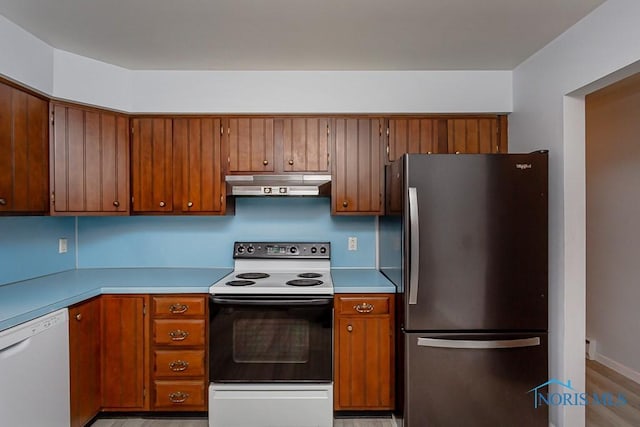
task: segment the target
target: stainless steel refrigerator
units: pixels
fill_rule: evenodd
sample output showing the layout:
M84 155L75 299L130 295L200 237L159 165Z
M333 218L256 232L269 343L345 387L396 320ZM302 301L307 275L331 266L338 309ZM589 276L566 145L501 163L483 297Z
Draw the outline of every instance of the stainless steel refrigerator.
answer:
M397 303L397 396L399 416L407 427L452 426L548 426L548 408L543 405L534 406L534 394L527 392L548 380L547 330L548 300L548 153L541 151L528 154L490 154L432 155L406 154L386 168L387 214L379 220L379 250L381 271L398 286Z

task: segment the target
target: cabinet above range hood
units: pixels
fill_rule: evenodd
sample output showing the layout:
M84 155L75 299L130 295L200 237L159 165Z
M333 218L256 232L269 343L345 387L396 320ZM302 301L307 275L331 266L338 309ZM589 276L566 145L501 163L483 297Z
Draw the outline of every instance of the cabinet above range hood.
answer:
M331 190L331 175L228 175L225 179L227 187L227 194L231 196L330 196Z

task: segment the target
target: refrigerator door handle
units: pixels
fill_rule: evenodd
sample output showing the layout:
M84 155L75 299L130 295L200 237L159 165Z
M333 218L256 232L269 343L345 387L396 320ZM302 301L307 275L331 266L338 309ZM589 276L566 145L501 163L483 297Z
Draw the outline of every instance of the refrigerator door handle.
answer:
M410 247L410 253L409 268L410 272L409 279L409 287L408 291L409 295L409 304L413 305L417 304L418 298L419 266L419 217L418 206L417 189L411 186L408 190L409 214L409 219L410 227L409 231Z
M428 347L446 348L459 349L503 349L510 348L533 347L541 344L540 337L534 337L533 338L504 340L489 340L485 341L467 340L455 340L432 338L417 338L417 346Z

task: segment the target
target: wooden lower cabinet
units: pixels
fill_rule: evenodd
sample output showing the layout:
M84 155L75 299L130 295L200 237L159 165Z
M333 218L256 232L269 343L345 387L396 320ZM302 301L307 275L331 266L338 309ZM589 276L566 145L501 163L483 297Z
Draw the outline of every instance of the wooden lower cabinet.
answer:
M394 396L395 392L394 373L394 294L342 294L335 297L334 404L334 410L393 410L395 403Z
M69 308L70 395L70 411L71 427L80 427L85 425L97 415L101 408L101 302L100 297L97 297L73 306Z
M208 368L206 347L207 343L207 295L154 295L152 299L152 336L150 342L152 355L150 375L152 379L152 401L151 410L162 411L207 411L207 401Z
M149 381L148 374L148 348L149 324L145 314L149 296L145 295L102 295L102 407L104 411L144 411L149 409L148 388Z

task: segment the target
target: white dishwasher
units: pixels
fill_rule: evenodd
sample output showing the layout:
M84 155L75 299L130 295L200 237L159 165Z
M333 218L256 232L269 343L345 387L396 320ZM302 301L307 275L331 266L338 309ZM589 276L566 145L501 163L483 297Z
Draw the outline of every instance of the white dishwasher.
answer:
M0 425L5 426L36 427L68 427L70 423L69 354L68 312L66 308L0 332Z

